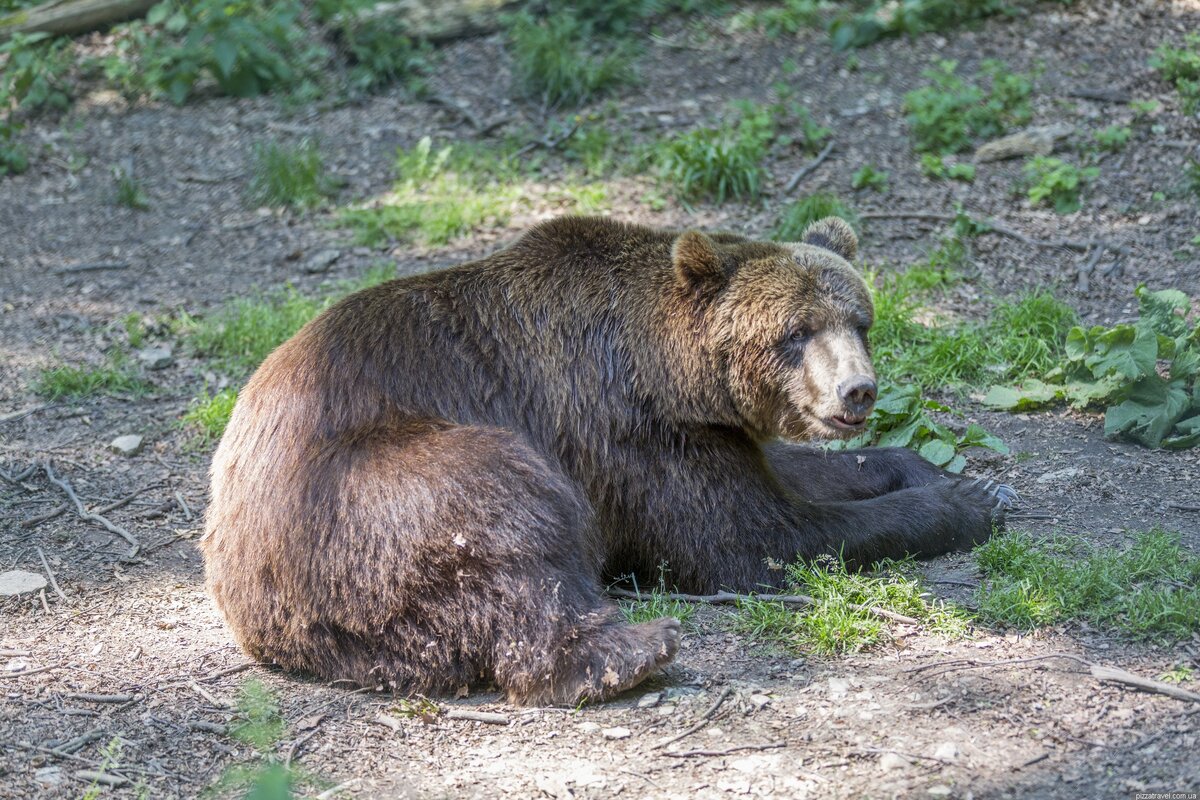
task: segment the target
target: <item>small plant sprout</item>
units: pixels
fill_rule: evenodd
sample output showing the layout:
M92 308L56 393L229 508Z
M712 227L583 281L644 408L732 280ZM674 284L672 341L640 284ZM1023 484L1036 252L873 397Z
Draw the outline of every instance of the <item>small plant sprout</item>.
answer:
M1099 170L1095 167L1082 168L1056 158L1043 156L1035 156L1026 164L1024 185L1030 202L1035 205L1050 205L1060 214L1074 213L1082 207L1081 194L1084 186L1099 175Z
M851 181L852 188L856 190L867 189L882 193L887 191L888 183L888 173L877 169L872 164L865 164L853 174Z

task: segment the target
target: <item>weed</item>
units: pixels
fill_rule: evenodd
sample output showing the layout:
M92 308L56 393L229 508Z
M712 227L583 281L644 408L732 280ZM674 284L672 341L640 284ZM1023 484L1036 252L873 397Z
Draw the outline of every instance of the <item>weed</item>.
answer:
M0 120L0 175L24 172L28 165L28 159L17 137L23 127L22 115L45 108L66 108L70 100L64 78L74 61L64 39L53 39L44 33L16 33L0 44Z
M142 316L136 312L131 312L122 319L122 326L126 334L128 343L131 348L139 348L144 344L146 332L146 325Z
M834 194L826 192L818 192L794 202L783 210L771 235L775 241L800 241L807 226L817 220L830 216L841 217L854 225L856 221L856 216L847 204Z
M1158 47L1150 61L1150 66L1158 72L1163 79L1173 84L1180 96L1182 109L1187 116L1193 114L1200 105L1200 33L1189 33L1185 38L1183 47L1175 47L1165 43Z
M101 750L102 759L99 768L95 772L102 776L109 777L109 771L120 768L123 746L121 739L113 736ZM108 782L97 777L93 779L81 797L81 800L98 800L106 791L105 787Z
M952 637L964 635L968 621L961 611L935 601L930 602L918 580L904 575L912 569L903 562L881 564L875 572L850 571L841 559L829 558L814 563L796 562L787 568L788 583L792 590L812 597L815 603L798 611L780 603L751 598L740 602L732 623L736 629L756 637L776 641L793 648L807 648L825 656L857 652L880 642L886 635L886 623L867 608L879 608L919 619L933 632Z
M836 49L862 47L884 38L938 31L947 31L973 21L997 14L1010 12L1010 4L1004 0L905 0L901 2L873 2L866 11L855 14L844 14L834 21L830 29L833 44Z
M249 194L251 201L257 205L303 209L319 206L334 191L333 183L325 173L319 151L312 141L304 140L294 146L273 142L259 143L254 147L252 173Z
M1035 205L1052 205L1057 213L1063 214L1072 213L1079 210L1082 206L1081 195L1083 187L1098 176L1099 170L1095 167L1081 168L1057 158L1042 156L1035 156L1026 164L1024 184L1030 202Z
M1178 666L1167 672L1159 676L1159 680L1177 684L1192 681L1195 677L1194 670L1187 664Z
M115 200L118 205L135 210L147 210L150 206L149 198L141 184L136 179L122 171L118 171L116 175L116 181Z
M920 166L923 173L929 177L940 180L951 179L967 182L973 182L976 172L973 164L962 162L947 165L943 157L932 153L926 153L921 156Z
M396 162L396 171L399 179L391 193L370 206L347 209L340 214L341 221L356 231L359 241L372 246L393 239L406 239L415 233L427 244L443 244L489 221L499 225L507 220L521 192L514 182L516 167L508 153L492 154L490 163L483 167L479 152L448 145L434 152L431 138L425 137L412 149L399 151Z
M727 27L732 32L747 30L753 30L761 32L772 38L782 35L792 35L803 29L822 27L826 16L833 7L832 3L821 0L783 0L781 2L741 10L730 18Z
M1020 531L994 537L974 552L985 579L978 592L979 613L985 620L1027 628L1081 618L1098 627L1118 630L1139 638L1187 639L1200 628L1200 559L1182 546L1178 535L1155 530L1135 535L1132 545L1123 550L1093 547L1061 538L1039 541Z
M273 752L285 735L287 726L280 714L278 700L260 681L249 681L241 687L235 711L235 720L230 727L231 736L254 750L256 754L254 762L229 767L208 791L223 796L235 791L249 800L290 800L293 796L293 790L305 777L296 769L287 764L278 763Z
M182 424L195 432L196 436L193 444L197 447L206 447L218 441L225 431L237 399L237 391L228 387L211 396L206 389L203 395L193 400L190 408L181 419Z
M665 564L660 566L657 587L641 595L649 599L621 601L620 608L626 620L631 623L645 622L667 617L673 617L685 625L690 625L695 615L695 607L691 604L677 599L666 597L674 591L668 588L667 579L668 570ZM636 577L631 576L635 591L642 592L637 584Z
M406 80L410 88L419 94L423 90L425 77L429 69L428 48L416 43L408 37L401 15L386 15L372 14L364 19L363 12L370 10L376 5L375 0L315 0L313 7L316 19L330 28L336 36L340 49L350 61L348 80L351 90L362 92L373 91L400 80Z
M587 51L586 30L572 14L561 13L539 20L524 12L514 17L509 32L514 65L514 79L522 94L541 103L545 108L576 107L602 92L633 80L630 54L620 45L610 47L606 56L590 55Z
M1105 435L1126 437L1149 447L1186 448L1200 443L1200 404L1196 400L1197 377L1200 373L1200 322L1189 324L1190 298L1179 290L1150 291L1140 285L1136 291L1141 311L1135 324L1122 323L1110 329L1072 327L1065 337L1064 355L1055 368L1044 373L1040 379L1027 379L1018 387L994 386L984 400L986 405L1012 411L1023 411L1063 400L1078 408L1105 406Z
M866 188L881 193L886 192L888 187L888 172L877 170L872 164L865 164L852 175L851 184L853 189L858 190Z
M103 365L94 367L64 365L43 370L35 382L33 389L38 394L51 400L66 399L80 399L98 394L139 396L149 393L153 387L140 377L124 355L114 351Z
M585 175L592 177L601 177L611 174L622 166L623 154L629 152L629 137L624 131L614 132L605 127L597 116L589 117L590 124L578 131L568 139L563 148L563 153L566 158L581 165Z
M906 94L904 104L917 152L940 154L954 153L967 149L975 138L997 136L1014 126L1027 123L1031 116L1029 101L1033 86L1027 77L1007 72L1003 63L987 60L980 69L991 81L986 91L979 85L965 83L956 73L957 61L942 60L934 69L926 70L923 74L930 84Z
M1129 106L1134 114L1134 120L1139 122L1158 113L1161 108L1161 104L1156 100L1151 99L1147 100L1131 100Z
M1120 126L1112 125L1095 132L1093 137L1097 147L1106 151L1115 152L1122 150L1132 136L1132 129L1126 126Z
M434 721L441 713L440 707L433 701L421 695L415 695L411 697L400 698L394 708L395 712L401 716L413 719L418 719L428 722Z
M728 199L758 196L766 172L761 163L775 135L776 120L769 108L743 106L740 118L736 124L728 123L718 128L705 128L679 134L663 142L657 150L656 160L660 176L684 199L708 197L720 203Z

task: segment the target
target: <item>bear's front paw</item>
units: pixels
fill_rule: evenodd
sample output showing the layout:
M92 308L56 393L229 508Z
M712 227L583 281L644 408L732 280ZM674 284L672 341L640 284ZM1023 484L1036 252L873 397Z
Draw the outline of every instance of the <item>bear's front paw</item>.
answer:
M965 479L953 481L953 489L959 500L972 509L955 543L955 549L966 550L985 542L995 530L1003 530L1007 512L1016 507L1020 501L1020 496L1013 487L993 480L981 478Z

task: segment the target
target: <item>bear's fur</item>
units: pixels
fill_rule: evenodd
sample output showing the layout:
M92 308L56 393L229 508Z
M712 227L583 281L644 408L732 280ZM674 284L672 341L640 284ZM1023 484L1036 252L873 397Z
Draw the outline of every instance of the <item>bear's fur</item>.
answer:
M983 541L1003 511L1009 496L947 475L907 450L820 451L781 441L849 435L863 423L876 395L866 336L874 314L867 286L852 266L857 240L841 219L814 222L799 244L762 243L733 235L662 231L596 218L564 218L538 225L511 246L479 261L362 290L330 308L267 358L242 392L213 463L211 500L203 543L210 589L241 645L252 657L323 677L429 693L492 680L519 703L566 703L602 699L636 684L675 655L681 629L674 619L629 625L601 592L604 580L632 573L651 580L663 562L682 591L753 590L780 581L779 563L840 551L851 561L940 553Z

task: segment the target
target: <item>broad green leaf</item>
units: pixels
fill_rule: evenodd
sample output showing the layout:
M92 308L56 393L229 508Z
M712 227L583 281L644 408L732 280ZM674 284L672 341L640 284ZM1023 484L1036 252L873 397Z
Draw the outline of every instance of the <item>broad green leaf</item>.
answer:
M230 76L237 61L238 49L234 41L227 39L220 39L213 44L212 52L219 78L225 79Z
M954 446L940 439L933 439L920 447L918 453L924 458L937 466L942 466L950 462L955 457L955 450Z
M1129 393L1129 398L1120 404L1108 409L1105 418L1105 434L1110 436L1121 434L1140 442L1149 447L1157 447L1187 410L1190 403L1182 381L1173 381L1169 383L1155 375L1139 380Z
M167 17L171 10L171 4L168 2L161 2L152 7L148 12L146 18L147 23L151 25L157 25L163 22Z
M919 419L914 419L904 424L887 431L881 435L877 446L884 447L903 447L908 446L913 439L919 426Z
M1200 414L1181 421L1177 423L1173 431L1175 435L1162 441L1161 446L1165 448L1176 449L1190 448L1200 442Z
M1190 348L1178 351L1170 367L1170 374L1173 379L1180 379L1193 378L1200 374L1200 351L1194 348Z
M1157 335L1151 330L1141 326L1119 325L1112 329L1104 332L1091 339L1092 353L1084 357L1084 362L1098 379L1112 374L1120 374L1132 381L1154 373L1157 350Z
M944 466L944 469L952 473L957 474L962 471L966 464L966 459L964 455L958 453L950 462Z
M958 447L974 446L987 448L1006 455L1010 450L1003 441L977 424L970 424L965 433L958 441Z
M1187 295L1180 290L1170 289L1151 292L1143 284L1134 291L1139 303L1140 323L1147 325L1156 332L1173 339L1186 335L1188 331L1186 317L1190 309L1190 301Z
M1061 387L1051 386L1037 380L1030 380L1017 387L993 386L983 400L983 404L992 408L1011 411L1021 411L1035 409L1059 398L1062 391Z
M1116 400L1129 385L1121 375L1113 374L1097 380L1087 380L1079 379L1069 380L1062 388L1063 396L1074 408L1084 408L1090 405Z

